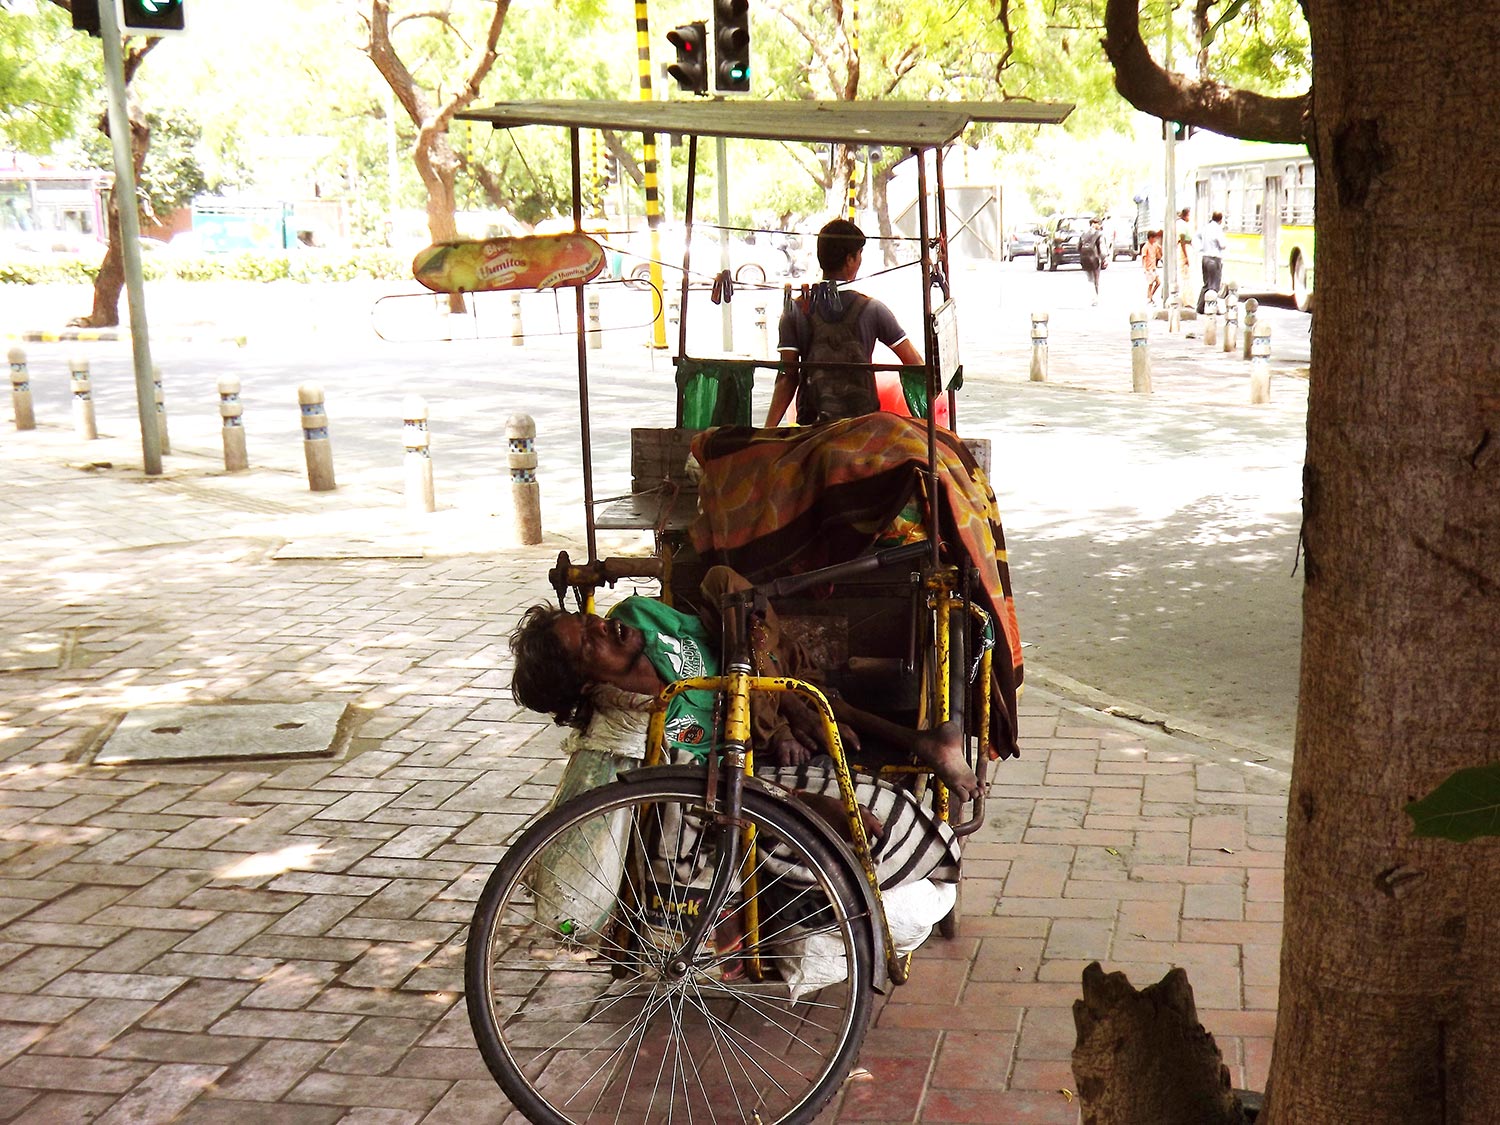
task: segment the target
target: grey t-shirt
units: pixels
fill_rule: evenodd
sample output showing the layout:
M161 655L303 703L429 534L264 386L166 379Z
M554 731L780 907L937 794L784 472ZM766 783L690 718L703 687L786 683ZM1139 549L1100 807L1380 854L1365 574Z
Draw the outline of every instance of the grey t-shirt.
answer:
M873 358L874 348L877 341L893 348L907 337L889 308L880 301L870 298L866 302L856 326L858 337L868 358ZM778 335L778 351L794 351L805 357L811 345L812 326L808 316L797 301L781 317ZM853 291L845 288L842 292L846 300Z

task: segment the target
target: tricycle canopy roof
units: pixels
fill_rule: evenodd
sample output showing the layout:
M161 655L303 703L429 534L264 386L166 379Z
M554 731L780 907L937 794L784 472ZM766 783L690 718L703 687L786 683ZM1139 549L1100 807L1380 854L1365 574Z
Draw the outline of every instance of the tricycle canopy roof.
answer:
M490 122L496 129L535 124L648 133L672 133L803 142L823 142L927 148L950 143L972 122L1058 124L1073 110L1072 104L1024 101L984 102L979 101L925 102L881 101L715 101L695 99L658 102L567 100L503 102L458 113L460 119Z

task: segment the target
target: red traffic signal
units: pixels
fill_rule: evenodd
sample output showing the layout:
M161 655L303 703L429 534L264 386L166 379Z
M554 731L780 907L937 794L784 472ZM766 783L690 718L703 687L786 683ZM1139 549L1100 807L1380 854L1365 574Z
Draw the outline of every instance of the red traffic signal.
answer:
M666 35L676 52L676 62L667 67L667 74L675 80L681 89L696 94L706 94L708 87L708 68L706 34L706 25L704 21L696 21L676 27Z

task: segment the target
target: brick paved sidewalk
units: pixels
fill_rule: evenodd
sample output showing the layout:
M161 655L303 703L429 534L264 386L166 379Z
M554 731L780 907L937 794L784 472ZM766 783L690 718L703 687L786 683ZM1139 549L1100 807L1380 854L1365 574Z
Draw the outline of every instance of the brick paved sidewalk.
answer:
M560 770L558 729L510 704L505 636L525 606L547 595L542 572L561 544L463 553L458 537L411 526L392 492L346 490L316 497L295 479L264 472L246 481L198 471L148 483L128 471L67 468L59 437L4 434L0 499L0 649L14 654L16 637L55 642L58 666L0 671L0 1120L34 1122L434 1123L503 1121L512 1116L474 1049L461 998L462 948L472 903L507 834L543 805ZM1083 965L1095 958L1145 984L1178 963L1188 967L1204 1021L1222 1046L1236 1084L1263 1087L1275 998L1285 777L1269 768L1106 717L1035 689L1023 702L1024 759L1000 768L987 824L968 846L960 938L931 940L918 955L912 981L882 1002L855 1077L828 1119L853 1122L1073 1122L1070 1011ZM347 706L347 750L340 760L102 767L89 758L121 713L156 704L319 701ZM275 558L279 547L317 535L323 557Z

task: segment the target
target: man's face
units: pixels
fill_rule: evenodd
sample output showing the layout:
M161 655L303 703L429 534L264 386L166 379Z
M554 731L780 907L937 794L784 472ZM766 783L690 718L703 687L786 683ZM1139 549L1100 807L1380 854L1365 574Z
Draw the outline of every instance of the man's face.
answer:
M610 620L591 614L571 614L557 620L553 627L554 633L572 661L574 668L587 682L615 683L634 670L644 651L644 635L638 630L615 620Z

